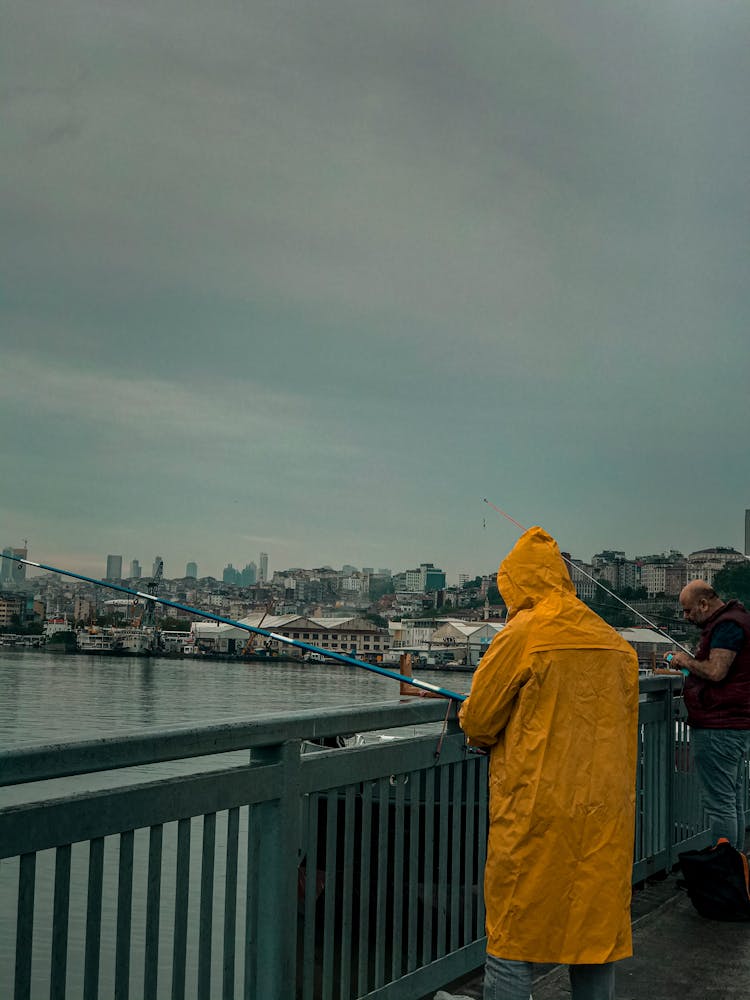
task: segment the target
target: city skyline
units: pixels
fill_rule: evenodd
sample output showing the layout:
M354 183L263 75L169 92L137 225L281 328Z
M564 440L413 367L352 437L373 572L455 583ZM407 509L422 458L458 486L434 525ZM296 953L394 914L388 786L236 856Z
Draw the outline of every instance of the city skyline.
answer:
M0 40L7 95L0 141L4 289L0 302L3 456L0 535L15 547L28 537L33 558L102 575L101 553L138 557L146 573L156 552L181 572L188 557L206 572L268 552L272 566L331 564L414 566L430 558L450 575L494 570L515 542L518 532L481 502L485 496L525 525L539 524L579 558L609 547L632 552L744 546L742 512L750 503L747 461L750 286L746 279L750 143L744 96L750 88L750 5L709 3L598 5L576 0L476 2L469 18L458 4L362 4L324 0L312 6L112 3L11 0Z
M192 559L185 563L185 573L171 573L168 566L162 570L166 579L195 578L213 578L220 582L228 569L240 576L250 570L254 576L253 583L261 583L266 578L270 580L276 572L282 573L299 569L310 571L317 569L327 569L344 574L348 572L395 575L416 568L412 566L401 565L394 571L390 568L385 570L344 562L338 566L326 563L316 562L306 566L298 562L269 569L269 555L262 551L258 556L258 564L254 559L246 560L242 571L229 560L212 572L198 573L198 563ZM749 558L747 539L744 553L741 547L714 545L684 550L662 548L649 552L636 552L632 553L606 546L597 552L586 556L564 550L565 555L577 562L589 565L597 556L607 553L615 553L629 563L655 557L659 558L680 555L687 557L693 554L712 549L730 549ZM142 573L140 559L112 553L105 555L105 569L100 578L104 580L116 579L118 575L115 568L130 565L132 579L134 566L139 568L138 579L147 579L151 575ZM494 574L494 569L468 569L458 570L452 578L446 572L447 586L453 586L460 582L462 577L490 576ZM11 579L11 570L5 567L18 565L4 559L0 571L3 580ZM430 566L444 573L440 565L419 560L418 566ZM6 546L2 551L17 554L27 551ZM32 578L45 572L29 568L28 576ZM157 555L153 560L152 575L156 572L157 563L163 559ZM750 508L744 511L744 524L750 524ZM56 568L75 571L83 568L69 565ZM261 575L264 559L267 578ZM33 560L33 554L29 551L26 556Z

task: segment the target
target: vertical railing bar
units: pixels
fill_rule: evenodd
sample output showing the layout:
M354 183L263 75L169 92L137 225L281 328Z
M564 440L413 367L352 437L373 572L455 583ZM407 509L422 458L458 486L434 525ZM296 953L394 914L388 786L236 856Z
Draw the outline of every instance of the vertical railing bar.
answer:
M378 781L378 830L377 853L377 884L376 895L377 899L376 914L374 987L384 986L385 974L386 918L386 904L388 892L387 875L388 845L388 825L390 798L388 777L381 777Z
M188 817L178 821L178 831L175 894L175 911L173 949L172 1000L184 1000L185 990L187 946L187 932L190 868L191 821Z
M307 850L305 860L305 877L303 943L303 1000L313 1000L315 977L315 953L317 886L317 850L319 803L319 794L313 793L308 796L308 820L306 838Z
M463 814L462 806L464 798L464 767L463 762L458 762L450 766L453 782L450 853L450 879L451 893L449 935L450 944L449 949L452 953L457 950L459 945L460 905L460 892L462 884L461 873L461 862L463 851L464 840L461 835L461 822Z
M87 908L85 941L83 1000L97 1000L99 993L99 979L103 877L104 855L104 838L91 839L89 846Z
M335 915L336 909L337 879L336 865L337 857L338 792L335 788L326 794L326 843L324 899L322 984L322 1000L332 1000L333 990L334 947L336 939Z
M658 850L659 799L657 782L660 777L658 769L658 747L661 740L661 734L658 727L652 725L651 732L650 750L648 760L649 771L648 775L649 797L649 813L651 820L649 856L653 857Z
M437 903L436 958L445 956L447 941L446 934L448 887L447 880L449 824L449 780L450 776L448 767L444 764L440 769L439 823L438 844L438 878Z
M462 882L464 889L463 926L462 945L467 945L475 939L472 921L472 900L474 889L474 860L476 855L475 832L475 761L467 756L464 760L463 767L467 778L464 783L466 798L463 814L465 818L465 826L462 838L463 846L463 873Z
M213 919L214 873L215 863L216 813L208 813L203 818L202 855L200 901L199 909L200 915L198 958L198 997L211 997L211 962Z
M150 827L147 879L146 922L144 960L144 1000L158 1000L158 961L161 891L162 861L163 826L160 824Z
M643 794L642 767L641 763L645 750L644 726L638 725L638 751L636 771L636 788L635 793L636 799L634 860L639 861L643 859Z
M371 837L372 823L372 784L368 781L362 785L361 800L360 861L358 961L357 996L370 992L369 970L370 944L369 936L370 924L370 874L372 843Z
M50 976L50 1000L65 1000L66 990L70 884L71 860L71 844L58 846L55 853L55 868Z
M673 689L671 683L665 694L668 737L667 751L668 755L666 771L667 778L666 801L667 815L667 848L666 867L669 872L677 858L677 852L675 847L676 837L676 814L675 791L677 781L676 768L678 748L677 733L677 728L675 724Z
M237 912L237 893L239 834L239 807L233 807L228 811L227 828L226 861L223 942L223 1000L234 1000L235 992L235 976L237 939L236 934Z
M485 865L486 861L489 808L488 757L483 755L479 758L476 770L477 774L478 825L476 842L477 848L477 868L478 890L476 900L476 917L477 937L481 936L485 925L484 893L483 889Z
M419 842L421 799L421 772L417 771L410 774L410 800L408 893L407 944L406 969L407 973L415 971L417 964L418 908L419 864L420 853L419 848Z
M130 987L130 963L133 873L134 830L122 832L120 836L117 916L116 927L115 966L115 1000L128 1000Z
M340 987L339 992L340 1000L350 1000L352 945L352 913L354 904L353 881L353 868L355 833L354 826L355 811L354 786L349 785L345 791L345 809L343 839L344 849L342 895L342 916L340 938L341 945L340 964Z
M400 976L403 965L403 910L404 860L404 814L405 782L408 776L403 774L394 776L396 781L395 792L394 831L392 845L393 869L392 885L393 895L393 913L391 943L392 952L391 959L391 980L395 981Z
M257 884L259 877L260 849L260 834L255 810L250 805L248 817L247 869L246 890L246 919L245 942L244 1000L255 1000L258 958L256 951L258 936L258 914L256 896Z
M652 727L647 725L644 730L645 740L643 767L643 795L644 817L644 840L643 845L644 855L646 859L652 854L652 819L650 815L651 809L651 769L652 747Z
M20 856L19 863L19 882L18 886L14 1000L29 1000L31 988L31 970L32 960L36 857L36 853L28 853Z
M428 965L432 960L434 952L432 945L434 886L435 879L434 860L435 812L436 808L435 797L435 787L439 771L435 768L431 768L424 773L425 788L424 833L423 886L423 916L422 965Z

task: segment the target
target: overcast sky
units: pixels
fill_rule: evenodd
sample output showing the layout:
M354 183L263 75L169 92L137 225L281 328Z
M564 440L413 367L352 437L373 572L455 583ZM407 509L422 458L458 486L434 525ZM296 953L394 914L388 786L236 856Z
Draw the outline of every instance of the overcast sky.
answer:
M492 572L518 536L516 529L481 501L484 496L525 524L540 523L578 558L609 547L635 554L743 544L744 509L750 506L749 442L750 308L750 5L744 0L452 0L245 0L9 0L0 35L0 338L2 454L0 546L28 543L31 558L100 576L109 552L150 565L157 552L175 577L194 559L202 576L269 555L269 569L344 563L401 569L429 560L455 575Z

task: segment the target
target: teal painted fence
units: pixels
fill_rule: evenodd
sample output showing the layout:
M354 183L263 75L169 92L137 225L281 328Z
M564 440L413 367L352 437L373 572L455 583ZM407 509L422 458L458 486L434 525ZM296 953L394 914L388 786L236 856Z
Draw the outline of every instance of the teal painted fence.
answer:
M403 1000L421 997L482 964L484 949L481 880L487 831L487 757L468 750L454 717L445 719L446 702L413 698L400 704L293 714L198 728L184 728L74 744L0 752L0 784L6 788L0 818L0 923L10 931L0 950L8 962L14 1000L81 998L269 1000ZM706 843L679 698L669 677L642 681L634 881L674 865L677 851ZM329 749L319 745L351 733L372 735L362 744Z

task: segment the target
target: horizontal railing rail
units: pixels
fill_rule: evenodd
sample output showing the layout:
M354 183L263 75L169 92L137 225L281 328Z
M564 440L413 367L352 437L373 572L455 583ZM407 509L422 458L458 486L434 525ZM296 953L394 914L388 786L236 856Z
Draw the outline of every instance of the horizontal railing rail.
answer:
M468 749L451 707L439 700L415 699L399 703L289 714L0 752L0 784L27 798L0 807L0 982L13 982L13 1000L114 997L291 1000L404 1000L424 995L481 964L484 950L484 914L481 888L487 833L487 756ZM671 868L680 850L706 843L678 682L665 676L641 681L633 881ZM341 736L349 746L325 747Z

